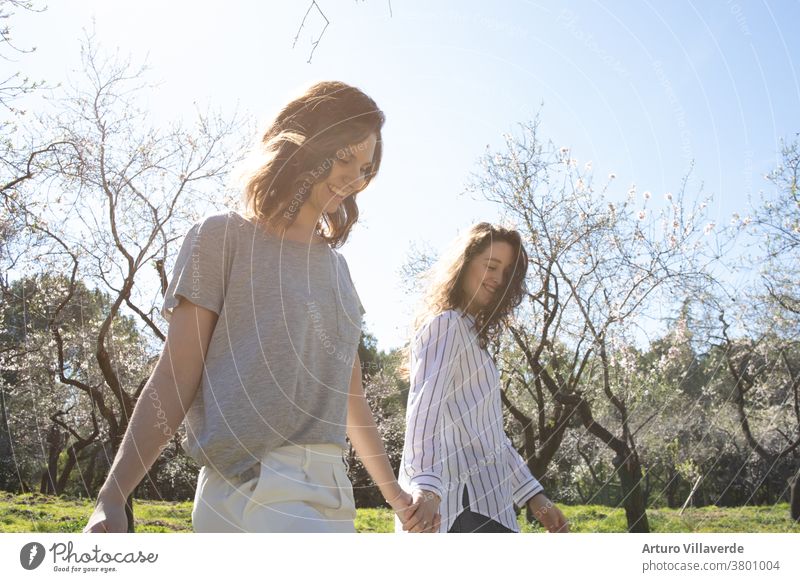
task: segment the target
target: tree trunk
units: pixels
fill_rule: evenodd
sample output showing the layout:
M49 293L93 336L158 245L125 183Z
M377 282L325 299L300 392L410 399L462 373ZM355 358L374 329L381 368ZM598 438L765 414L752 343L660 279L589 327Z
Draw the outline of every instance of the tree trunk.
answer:
M11 444L11 439L8 428L6 406L6 394L0 391L0 490L6 490L10 491L15 490L17 485L16 480L12 478L15 471L12 470L13 464L13 448Z
M83 471L84 479L84 485L87 489L86 494L91 498L95 498L99 489L95 484L96 478L96 460L99 453L98 448L93 447L89 454L89 462L87 468Z
M668 507L673 509L677 507L677 491L679 484L679 478L673 466L670 466L668 472L668 482L666 486L666 495Z
M135 527L133 507L133 494L127 498L125 507L126 515L128 522L127 533L135 533Z
M74 445L68 448L68 456L64 467L56 483L56 495L62 495L67 485L71 472L77 463L77 453L81 449Z
M56 487L58 468L58 462L60 454L63 449L64 439L58 424L52 424L48 432L47 442L48 450L48 462L47 467L43 472L41 483L40 493L52 495L56 494Z
M624 459L619 454L614 457L613 463L620 477L625 508L628 525L628 531L632 533L650 533L649 524L641 484L643 475L640 464L632 452L630 450Z
M40 479L39 492L43 494L46 494L48 490L48 478L49 478L47 469L42 471Z
M800 471L798 471L793 480L790 491L790 512L791 518L795 521L800 521Z

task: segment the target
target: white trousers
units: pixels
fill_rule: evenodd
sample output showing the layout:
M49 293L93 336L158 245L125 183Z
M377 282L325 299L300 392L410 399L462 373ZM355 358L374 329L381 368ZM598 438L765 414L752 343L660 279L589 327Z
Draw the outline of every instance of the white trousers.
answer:
M345 452L338 444L319 444L283 446L268 452L262 460L259 473L246 481L230 481L209 466L203 466L199 474L192 516L194 532L330 532L355 533L354 521L356 513L352 487L343 456Z

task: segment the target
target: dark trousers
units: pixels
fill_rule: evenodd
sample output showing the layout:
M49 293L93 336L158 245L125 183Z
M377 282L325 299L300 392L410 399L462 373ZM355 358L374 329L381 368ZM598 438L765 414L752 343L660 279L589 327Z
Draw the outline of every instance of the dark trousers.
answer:
M447 533L517 533L488 517L470 510L467 488L465 484L462 499L463 509Z

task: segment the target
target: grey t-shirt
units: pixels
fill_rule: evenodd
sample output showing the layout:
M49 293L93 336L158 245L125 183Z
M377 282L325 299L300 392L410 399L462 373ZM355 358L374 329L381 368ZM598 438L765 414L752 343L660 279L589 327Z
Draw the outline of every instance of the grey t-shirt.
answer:
M185 419L187 436L182 445L200 465L208 465L231 479L252 466L268 451L286 444L334 443L346 447L347 394L365 311L356 292L344 257L326 244L289 241L267 233L234 211L208 216L192 226L182 243L160 311L168 322L173 308L178 305L178 295L219 315L206 356L202 381Z

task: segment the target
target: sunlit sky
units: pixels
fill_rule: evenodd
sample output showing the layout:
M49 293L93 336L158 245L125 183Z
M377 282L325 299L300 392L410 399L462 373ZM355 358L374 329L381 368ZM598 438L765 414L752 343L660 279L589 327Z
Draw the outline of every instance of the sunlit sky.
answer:
M53 83L65 80L80 67L79 46L83 28L91 28L104 50L121 52L150 65L149 79L161 85L145 104L157 124L186 115L195 101L232 113L237 107L263 124L303 87L321 79L338 79L356 85L372 96L386 114L384 161L379 178L359 197L362 218L343 250L366 311L365 322L384 350L404 343L413 303L402 289L399 271L413 242L439 250L473 222L498 219L496 207L460 194L485 145L500 146L502 134L541 110L542 132L559 146L569 146L580 164L591 161L597 177L618 176L609 196L623 199L632 183L661 201L665 192L678 190L692 159L695 163L689 190L714 194L709 219L725 225L733 212L747 213L748 198L770 188L763 175L775 166L781 138L791 140L800 129L800 87L795 60L800 53L799 2L592 2L530 2L316 1L329 22L309 64L310 39L322 30L323 20L314 9L295 48L291 46L311 2L163 1L111 2L76 0L50 3L42 14L17 13L10 23L16 45L37 47L34 53L1 65Z

